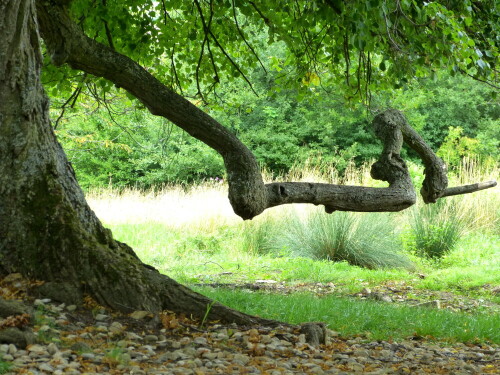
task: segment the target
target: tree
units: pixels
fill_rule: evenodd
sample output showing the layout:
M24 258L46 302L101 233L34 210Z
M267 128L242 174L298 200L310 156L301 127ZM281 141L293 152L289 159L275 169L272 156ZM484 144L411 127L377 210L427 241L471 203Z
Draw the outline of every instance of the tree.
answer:
M142 309L153 311L168 309L203 316L210 301L142 263L130 247L113 239L111 232L104 228L86 203L72 169L54 135L48 114L49 102L40 79L41 60L40 33L54 67L67 66L97 77L102 77L136 97L153 114L165 117L221 154L228 172L229 198L235 212L244 219L251 219L269 207L287 203L304 202L325 205L326 210L391 211L403 209L415 203L415 194L405 165L399 154L404 140L420 154L426 165L426 178L422 192L425 200L431 203L446 195L478 190L494 184L448 190L444 164L411 128L398 110L387 110L374 119L375 132L384 145L381 157L373 166L372 176L389 182L389 187L381 189L306 183L282 183L264 184L252 152L223 126L151 74L165 71L162 63L167 55L171 60L169 77L182 88L182 77L194 74L197 91L218 81L225 70L244 77L241 66L259 60L238 20L244 20L252 25L267 24L272 35L278 35L291 47L297 67L320 67L331 54L329 46L342 50L344 60L330 69L345 69L349 88L351 53L359 55L355 87L370 82L370 77L361 73L372 67L374 57L366 56L365 48L379 49L384 61L392 61L394 66L386 76L404 78L398 58L412 60L418 69L442 64L418 59L438 56L458 61L470 55L467 48L446 48L445 44L427 50L417 46L422 40L420 26L433 37L454 28L485 49L483 62L473 71L466 66L458 67L479 79L489 79L496 60L485 58L498 52L488 32L479 33L478 27L488 24L494 33L494 11L480 3L469 10L460 5L455 8L436 3L431 3L451 26L441 27L441 21L434 19L422 27L412 17L419 18L417 2L397 1L395 10L382 7L383 26L368 23L372 1L355 3L361 17L353 19L344 3L336 1L296 2L298 8L281 9L282 2L208 2L162 1L153 6L134 0L123 2L75 0L70 11L70 0L0 0L0 7L0 151L0 273L20 272L29 277L47 281L46 289L53 285L62 299L79 299L84 292L102 304L123 311ZM241 323L272 322L243 314L215 303L210 310L211 318ZM220 34L229 30L247 45L247 53L239 62L230 56L229 39ZM154 50L153 58L145 58L152 66L146 69L118 50L138 59ZM198 46L196 58L186 52L194 45ZM187 61L187 67L175 66L179 58ZM477 27L467 20L477 15ZM395 18L406 27L392 26ZM456 17L462 12L467 16L463 22ZM268 10L281 10L263 14L264 4ZM109 84L102 80L104 93ZM348 26L354 35L345 34ZM403 47L409 50L399 57Z

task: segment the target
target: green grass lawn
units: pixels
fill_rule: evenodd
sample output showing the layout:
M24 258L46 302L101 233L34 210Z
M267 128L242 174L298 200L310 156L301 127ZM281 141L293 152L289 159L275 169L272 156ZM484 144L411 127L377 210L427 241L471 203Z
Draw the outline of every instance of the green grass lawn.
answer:
M414 337L422 337L439 340L465 342L488 342L500 344L500 316L496 314L467 314L422 307L399 306L380 302L333 296L318 297L313 295L300 293L289 295L281 295L270 293L230 290L222 288L197 287L197 291L233 308L252 314L291 323L298 323L312 321L321 321L327 323L329 328L343 335L350 335L362 334L372 340L399 340Z
M238 228L224 227L214 232L199 232L187 229L172 229L164 224L150 223L109 225L117 239L125 242L133 247L142 260L181 282L189 284L202 282L215 283L252 282L256 280L267 279L289 282L332 282L344 285L351 292L367 286L391 280L399 280L409 282L415 287L435 290L452 290L458 293L469 293L473 288L476 295L481 295L480 285L491 284L500 285L500 236L491 234L469 234L460 240L455 250L439 261L428 261L413 256L416 267L414 271L393 268L369 269L350 265L346 262L335 262L300 257L280 256L244 251L241 247L241 233ZM421 279L417 274L425 274L425 279Z
M117 238L132 245L143 260L182 283L195 286L196 290L224 304L248 313L292 323L311 321L323 321L332 329L343 335L364 334L370 339L399 340L414 336L419 336L447 341L500 343L500 315L495 313L465 313L427 308L412 307L344 297L347 293L355 293L364 288L390 282L404 282L417 290L450 291L460 296L486 299L500 304L500 297L481 287L487 284L500 286L500 264L498 260L500 245L500 236L479 234L470 234L460 240L455 250L438 262L413 258L417 268L412 272L405 269L368 269L341 262L247 252L241 249L241 234L237 229L228 227L212 233L200 233L185 229L175 231L162 224L143 223L111 226ZM303 293L284 295L219 288L199 287L205 283L251 283L257 280L273 280L290 285L309 283L334 283L337 287L339 294L318 297L312 294Z
M177 189L159 194L142 195L138 192L121 195L105 193L90 199L91 205L118 239L131 245L142 260L160 271L218 301L251 314L290 322L323 321L332 329L344 335L362 334L374 339L401 339L417 335L451 341L500 342L500 316L497 312L500 295L494 289L500 286L500 261L499 188L493 189L486 194L448 200L431 210L421 205L401 213L389 214L323 214L320 209L307 206L278 207L267 211L252 221L243 222L232 214L223 188L197 187L195 191L187 192ZM356 299L351 296L366 288L392 284L411 286L417 299L430 291L449 292L454 298L473 299L480 305L466 313L444 309L414 307L409 305ZM258 280L272 280L300 291L289 295L250 292L244 290L207 287L203 284L234 284L253 283ZM329 282L335 285L335 293L323 296L301 292L297 285ZM428 246L432 253L441 255L432 259L423 257L417 246ZM452 238L447 231L451 225L458 235ZM497 307L481 309L483 302ZM418 227L412 227L412 220L419 220ZM448 238L449 243L442 243L441 238Z

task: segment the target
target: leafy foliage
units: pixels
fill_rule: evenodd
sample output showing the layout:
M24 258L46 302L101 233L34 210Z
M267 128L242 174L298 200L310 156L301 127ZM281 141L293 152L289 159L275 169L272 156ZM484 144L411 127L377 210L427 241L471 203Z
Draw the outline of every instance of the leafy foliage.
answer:
M198 0L191 2L173 0L149 3L138 0L95 2L91 0L73 0L71 9L73 16L90 37L143 64L166 84L184 94L202 97L220 83L242 78L252 88L248 75L254 67L269 68L267 60L271 62L271 68L283 72L277 82L281 87L285 83L308 92L311 85L334 86L348 97L369 98L371 91L385 90L390 87L400 87L415 77L432 76L442 67L454 74L463 73L479 79L495 82L498 59L499 9L495 0L473 1L441 1L422 2L414 0L394 1L378 0L343 2L339 1L307 0L288 2L277 0L258 0L254 1L224 0L220 1ZM48 82L52 82L67 92L69 88L67 82L77 74L68 71L50 69ZM112 86L106 81L84 78L97 83L98 89L105 92ZM267 48L281 53L262 53Z
M141 188L158 187L166 183L188 183L216 177L222 178L225 172L221 158L211 149L166 121L146 113L137 104L118 94L109 94L105 105L96 106L87 98L61 119L57 128L59 138L66 150L84 188L112 185L116 187L133 186ZM253 151L263 167L276 175L285 173L295 166L307 163L326 172L333 164L341 174L352 159L359 164L377 157L381 147L373 136L370 123L371 115L361 104L348 107L339 95L329 95L318 89L307 98L297 102L298 90L284 89L269 96L264 95L269 86L266 79L255 79L255 88L262 94L258 97L245 90L244 83L233 82L219 92L219 103L206 108L212 115L238 135ZM439 82L425 81L396 91L391 95L376 95L373 100L374 105L385 106L390 105L403 108L411 123L439 152L451 168L458 165L463 156L496 160L500 157L498 144L500 137L498 123L500 112L498 103L491 100L491 88L462 78L443 77ZM415 154L409 153L405 158L419 162ZM54 110L54 118L60 113Z
M315 159L320 164L334 163L341 170L351 158L361 163L376 156L380 149L370 130L371 114L353 98L372 103L372 113L388 106L404 109L410 121L435 150L442 145L451 127L464 129L462 134L480 145L466 151L482 155L498 156L498 103L491 101L493 89L448 76L462 73L495 85L495 71L498 60L498 5L492 0L451 2L447 1L421 2L410 0L391 2L380 0L345 2L324 0L285 2L275 0L245 2L236 0L187 2L176 0L148 3L136 0L94 2L90 0L73 0L70 12L89 36L140 63L163 82L199 106L210 104L204 109L233 131L251 148L262 165L276 174L287 172L293 165ZM93 113L88 124L75 118L64 125L58 112L55 123L84 187L108 185L149 187L175 181L186 183L223 175L224 167L221 160L213 151L161 120L138 113L143 106L127 98L107 81L74 71L66 67L54 68L45 55L44 83L67 116L78 110L95 100L99 110ZM120 107L113 116L119 126L104 131L105 111L110 105ZM416 84L414 78L431 77Z

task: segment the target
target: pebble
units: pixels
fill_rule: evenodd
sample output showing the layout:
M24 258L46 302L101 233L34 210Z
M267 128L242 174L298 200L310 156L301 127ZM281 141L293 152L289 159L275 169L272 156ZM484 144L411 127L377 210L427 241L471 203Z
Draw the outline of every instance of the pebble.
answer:
M104 314L98 314L95 316L95 320L98 321L103 321L109 319L109 316Z
M158 336L154 335L148 335L144 336L144 341L148 343L153 343L158 341Z
M0 355L4 362L10 362L13 366L8 375L19 373L67 375L76 374L134 374L138 375L189 374L269 374L273 375L304 374L324 375L335 374L368 374L372 375L444 373L451 374L497 374L500 367L500 350L498 346L458 344L446 347L433 343L407 341L397 342L368 342L360 337L344 339L336 332L330 331L330 343L315 349L307 343L303 334L291 332L291 328L238 330L238 327L208 326L208 332L199 332L195 329L181 336L168 329L156 330L143 327L135 330L129 328L126 319L120 320L102 312L95 315L93 327L75 321L76 306L55 305L49 300L36 300L35 304L42 305L51 319L39 319L44 322L53 322L35 328L35 332L51 332L54 342L33 344L22 350L11 344L0 344ZM144 311L136 311L128 317L138 321L152 315Z

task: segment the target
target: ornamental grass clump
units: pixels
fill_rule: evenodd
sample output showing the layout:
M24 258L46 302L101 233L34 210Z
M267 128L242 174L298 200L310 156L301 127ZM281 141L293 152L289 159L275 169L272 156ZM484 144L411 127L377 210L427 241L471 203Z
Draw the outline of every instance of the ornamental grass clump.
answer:
M412 209L410 216L410 247L416 255L431 259L440 259L453 250L457 244L465 228L464 223L460 215L455 201L438 200L436 204L421 205Z
M413 265L409 258L400 252L402 246L395 230L395 226L391 214L366 214L342 212L336 212L332 214L327 214L319 211L315 211L302 220L293 220L289 231L285 236L284 241L291 254L319 259L325 259L333 261L346 261L350 264L371 269L382 268L402 268L413 269Z

